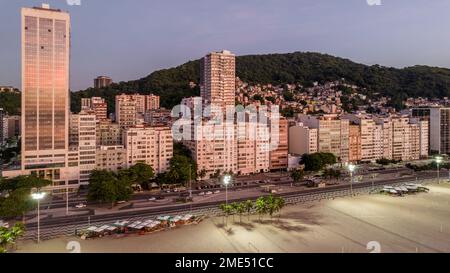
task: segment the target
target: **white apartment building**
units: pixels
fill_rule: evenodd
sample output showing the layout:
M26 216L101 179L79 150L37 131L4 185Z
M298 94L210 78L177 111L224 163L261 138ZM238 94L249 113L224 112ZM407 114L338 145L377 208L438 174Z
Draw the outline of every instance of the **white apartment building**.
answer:
M96 158L96 170L105 170L117 173L117 172L121 170L126 169L126 160L127 152L123 145L119 145L115 146L101 146L97 147Z
M152 110L156 110L160 108L160 97L153 94L149 95L131 94L133 95L122 94L115 97L116 103L115 108L116 122L122 127L130 127L138 125L142 125L144 122L144 116L146 112Z
M310 115L299 114L297 118L299 122L312 129L317 129L318 139L317 152L333 153L340 161L344 163L349 161L349 119L342 119L337 115L308 116Z
M296 155L313 154L318 152L318 128L310 128L305 126L301 123L297 123L297 125L291 126L289 129L289 153Z
M192 136L191 140L184 141L184 144L191 150L193 158L196 162L199 173L204 170L206 173L206 179L219 172L222 174L228 172L238 173L238 168L237 161L238 157L237 150L237 141L235 135L235 125L222 123L218 124L208 124L206 121L197 126L192 125ZM244 159L246 164L253 164ZM246 154L246 152L242 152L242 154Z
M379 159L383 158L384 149L383 142L383 129L382 125L376 123L376 121L369 115L359 113L361 114L349 114L343 115L343 118L348 119L352 123L358 125L360 128L360 138L361 142L360 147L361 161L367 161L374 162Z
M201 80L200 84L201 94L204 104L208 104L221 109L225 112L226 107L235 107L236 77L235 72L236 66L235 59L235 55L228 51L224 50L220 52L213 52L205 56L201 61Z
M86 114L82 112L79 114L71 114L70 121L69 142L70 146L71 156L75 156L75 151L78 151L79 182L83 185L87 185L92 171L96 169L96 115Z
M164 173L170 168L170 161L173 156L173 139L171 129L168 127L148 127L140 126L138 127L132 127L125 130L123 134L123 140L126 151L126 167L129 168L139 163L144 163L152 166L156 174L157 173Z

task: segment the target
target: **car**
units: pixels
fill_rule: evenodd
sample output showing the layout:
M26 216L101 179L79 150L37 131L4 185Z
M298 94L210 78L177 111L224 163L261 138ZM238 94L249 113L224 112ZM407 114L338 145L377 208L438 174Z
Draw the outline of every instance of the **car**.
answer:
M205 194L208 195L212 195L214 193L210 191L209 191Z
M0 220L0 227L7 228L9 228L9 223L7 222L2 221L4 220Z
M126 201L118 201L117 204L122 204L126 203Z
M81 203L77 205L74 207L78 209L85 208L88 206L86 204Z
M156 196L156 200L163 200L166 198L164 196L160 195L158 196Z
M199 196L204 196L205 194L205 192L201 192L200 191Z
M148 199L148 201L152 201L150 202L155 201L158 200L154 197L152 197Z
M218 194L222 191L218 190L214 192L214 194Z

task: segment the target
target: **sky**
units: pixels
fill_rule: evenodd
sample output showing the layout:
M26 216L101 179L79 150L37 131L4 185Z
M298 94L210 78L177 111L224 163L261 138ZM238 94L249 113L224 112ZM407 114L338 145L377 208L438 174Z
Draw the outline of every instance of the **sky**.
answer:
M93 79L99 75L109 75L115 82L139 79L158 69L173 67L201 57L212 51L227 49L238 55L310 51L330 54L366 64L380 64L386 66L402 67L420 64L450 68L450 0L221 0L80 0L81 6L67 4L77 0L45 0L54 8L62 9L71 13L72 34L70 84L72 92L93 86ZM20 7L41 6L42 1L28 0L0 0L0 85L11 85L20 88ZM379 1L382 5L368 5Z

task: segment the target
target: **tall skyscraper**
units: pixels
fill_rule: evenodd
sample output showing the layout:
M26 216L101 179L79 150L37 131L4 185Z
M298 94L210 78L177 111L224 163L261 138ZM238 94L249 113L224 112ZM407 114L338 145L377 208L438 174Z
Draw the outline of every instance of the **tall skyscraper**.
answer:
M67 166L69 108L69 62L70 40L70 15L60 10L52 9L47 5L43 4L41 8L22 8L21 12L22 28L22 171L26 171L54 181L54 186L63 185L64 175L62 169Z
M228 51L225 50L220 52L212 52L204 57L201 62L201 95L204 103L219 107L224 110L229 106L234 107L235 103L236 80L235 71L236 64L235 63L235 55Z

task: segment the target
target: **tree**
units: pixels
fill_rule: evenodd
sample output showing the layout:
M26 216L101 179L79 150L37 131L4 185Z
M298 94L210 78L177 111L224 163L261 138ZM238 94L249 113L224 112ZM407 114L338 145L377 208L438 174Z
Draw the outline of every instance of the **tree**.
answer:
M255 205L256 210L259 215L259 221L261 221L261 216L267 212L267 210L266 201L264 197L261 197L257 199Z
M236 206L236 211L239 215L240 219L240 223L242 223L242 214L246 211L246 207L245 203L239 203L237 207Z
M235 220L234 217L235 214L238 213L239 208L239 204L237 202L233 202L231 205L232 212L233 216L233 221Z
M198 175L201 180L202 180L206 177L207 173L208 172L204 169L202 169L199 173Z
M192 161L192 159L186 156L182 155L174 155L170 161L170 169L168 173L168 178L170 179L172 184L176 184L180 183L184 185L191 179L194 180L196 179L197 168L196 163Z
M126 175L122 175L118 177L113 173L103 170L99 171L97 170L92 172L89 182L88 200L94 201L98 201L107 203L111 203L112 208L117 201L126 201L130 199L132 192L131 186L131 182Z
M11 228L0 227L0 253L4 253L8 251L6 250L11 247L15 247L15 243L17 239L23 235L25 230L25 226L21 223L17 223Z
M138 184L142 186L145 189L149 189L149 183L155 176L152 166L142 163L138 163L129 169L121 172L125 173L124 174L129 176L129 180L134 184Z
M277 211L277 203L275 201L275 197L274 199L273 195L270 195L265 198L266 210L266 211L270 216L272 218L274 213Z
M20 216L24 217L26 213L37 208L37 204L30 196L33 189L39 190L48 186L52 183L51 181L33 176L20 176L10 179L4 179L0 184L0 192L4 192L4 197L0 197L0 215L7 218L14 218Z
M336 156L330 153L317 153L313 154L306 154L302 156L302 160L301 163L305 165L305 170L308 171L316 172L322 170L325 166L330 165L336 164L337 160Z
M248 200L243 204L245 205L245 209L248 215L248 220L250 220L250 214L252 211L254 207L254 205L253 201L249 200Z
M225 226L229 225L228 224L228 218L231 213L232 213L233 209L231 205L223 204L222 204L219 206L222 211L224 214L226 218Z
M286 203L285 204L285 199L280 197L276 197L274 203L275 201L275 206L278 213L279 211L279 220L281 217L281 210L285 207Z
M304 176L304 171L302 170L296 169L298 170L294 170L291 174L291 177L294 181L296 183L301 182L299 181L303 180Z

